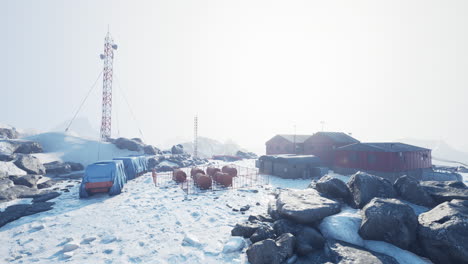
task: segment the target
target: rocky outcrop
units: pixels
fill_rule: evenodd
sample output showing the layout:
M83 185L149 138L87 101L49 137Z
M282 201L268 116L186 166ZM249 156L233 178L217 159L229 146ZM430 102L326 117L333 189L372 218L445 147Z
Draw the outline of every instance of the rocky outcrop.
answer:
M468 200L468 189L466 185L462 182L454 181L422 181L421 184L422 188L434 199L436 203L441 203L455 199Z
M1 192L9 188L14 186L13 180L12 182L10 179L6 178L3 179L0 179L0 192Z
M22 170L16 166L13 162L1 162L0 160L0 179L6 178L10 176L23 176L27 174L24 170Z
M72 172L72 169L70 164L59 162L61 161L53 161L55 162L45 163L44 166L46 169L46 173L49 174L59 175L62 174L67 174Z
M25 171L29 174L40 175L42 175L46 173L46 169L45 168L36 157L29 155L20 155L16 161L14 163L17 167Z
M37 188L39 189L43 189L53 187L51 186L55 185L56 182L53 180L47 180L47 181L37 184Z
M319 180L315 185L315 189L319 191L320 193L328 198L335 199L339 199L349 204L353 200L349 189L347 185L342 180L326 175Z
M159 163L159 162L158 158L154 157L152 157L148 159L148 169L151 170L156 167Z
M38 202L31 204L22 204L10 206L6 208L4 212L0 212L0 227L5 225L22 217L27 216L46 211L53 209L52 206L55 204L52 202Z
M315 189L306 189L304 190L287 190L280 193L276 202L276 205L279 215L283 217L302 224L314 224L326 217L340 212L341 204L335 201L322 197Z
M396 192L402 199L417 205L428 207L432 207L436 205L434 200L432 198L420 184L418 180L410 176L405 175L397 179L393 185Z
M38 143L33 141L25 140L10 139L6 139L4 140L0 140L0 148L2 152L9 153L29 154L36 153L41 153L44 151L43 150L42 146Z
M362 238L369 240L381 240L395 245L404 249L409 249L415 241L417 235L418 221L417 217L413 210L409 205L405 204L398 200L392 199L375 198L362 209L362 217L363 217L359 232Z
M263 224L265 225L260 225L252 235L250 238L251 242L254 243L267 239L274 239L275 237L275 232L271 226L267 225Z
M391 183L387 180L380 177L361 172L358 172L352 176L348 184L350 190L355 203L359 208L363 207L375 197L382 198L396 198L396 194Z
M249 263L252 264L281 264L285 259L280 253L279 247L273 239L268 239L253 244L246 251Z
M394 258L380 253L369 251L363 248L343 242L335 240L328 240L325 245L325 254L330 262L337 264L348 264L352 263L373 264L399 264Z
M13 200L19 198L33 198L40 193L39 189L31 188L21 185L16 185L1 191L0 192L0 201L4 201Z
M289 233L285 233L280 236L276 241L276 243L279 248L279 253L282 259L288 259L292 257L293 256L296 244L296 239L293 235Z
M17 139L19 136L19 134L15 128L0 128L0 138L15 139Z
M468 263L468 201L464 200L455 200L440 204L431 210L419 216L419 227L418 238L427 256L436 264L456 264Z
M256 231L260 226L260 224L256 223L249 222L245 222L245 223L236 224L234 228L231 231L231 235L234 236L241 236L245 238L250 238Z
M48 201L57 197L61 195L61 193L57 192L51 192L47 193L35 196L33 200L32 199L32 203L39 203Z
M0 152L0 161L8 162L9 161L14 161L12 160L16 159L16 155L12 153L10 153Z
M277 236L281 236L281 235L286 233L290 233L294 235L297 235L300 230L302 229L303 225L298 224L290 220L286 219L279 219L273 223L273 228Z
M172 146L171 151L171 152L173 155L180 154L184 154L184 149L182 145L180 144Z
M142 150L142 143L131 139L123 138L122 137L120 138L115 139L113 143L115 144L117 148L122 149L126 149L132 151L138 151Z
M37 187L37 183L42 177L43 176L35 175L27 175L25 176L12 176L8 177L13 181L15 185L22 185L31 188L35 188Z
M325 240L321 234L315 229L311 227L303 226L296 236L296 251L298 255L304 256L309 254L315 251L321 250L324 246Z
M157 148L151 145L145 145L143 148L144 153L148 155L156 155L161 154L161 151Z
M83 165L81 163L73 162L65 162L65 164L69 165L71 169L71 171L83 171L85 169Z

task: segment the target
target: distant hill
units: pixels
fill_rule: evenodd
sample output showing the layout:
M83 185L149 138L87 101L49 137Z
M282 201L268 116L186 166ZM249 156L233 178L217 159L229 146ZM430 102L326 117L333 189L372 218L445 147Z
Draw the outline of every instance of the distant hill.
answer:
M408 139L402 139L398 141L405 143L427 148L432 149L432 155L434 160L447 161L454 161L463 163L468 165L468 152L466 152L456 149L445 142L440 140L430 140Z

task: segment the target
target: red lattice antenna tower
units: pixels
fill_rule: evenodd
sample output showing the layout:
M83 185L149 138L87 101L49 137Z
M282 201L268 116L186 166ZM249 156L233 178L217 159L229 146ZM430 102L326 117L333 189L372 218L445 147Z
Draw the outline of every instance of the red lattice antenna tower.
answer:
M104 49L104 53L99 56L104 62L103 77L102 110L101 131L100 129L101 141L108 141L111 136L111 127L112 105L112 92L113 70L114 50L117 50L117 46L114 42L108 30L105 38Z

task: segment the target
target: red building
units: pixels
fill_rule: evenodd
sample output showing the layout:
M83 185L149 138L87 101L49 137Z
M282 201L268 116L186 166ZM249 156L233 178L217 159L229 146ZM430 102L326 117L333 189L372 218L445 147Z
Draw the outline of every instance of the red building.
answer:
M358 170L372 173L392 179L399 175L415 173L424 169L432 168L431 150L411 145L400 143L358 143L338 148L335 152L334 166L336 171L341 173L346 172L352 173Z
M283 134L281 135L277 135L272 138L266 142L266 155L292 154L304 154L304 141L312 135L287 135Z
M342 132L318 132L307 138L304 142L304 154L309 155L314 155L320 158L325 166L332 166L334 161L335 150L340 147L356 143L359 143L359 141L347 134Z

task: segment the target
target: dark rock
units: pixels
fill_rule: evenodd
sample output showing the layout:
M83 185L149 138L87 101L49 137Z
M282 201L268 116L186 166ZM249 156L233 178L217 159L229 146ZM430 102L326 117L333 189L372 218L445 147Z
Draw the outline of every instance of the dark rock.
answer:
M455 200L440 204L431 210L419 216L419 223L418 238L427 256L435 263L447 264L464 263L468 263L468 201L464 200Z
M59 161L53 161L55 162L45 163L44 165L47 174L67 174L71 172L72 170L70 165Z
M409 205L405 204L398 200L392 199L375 198L362 209L363 219L359 231L362 238L369 240L378 240L387 242L395 245L403 249L408 249L412 246L416 239L417 234L418 222L417 217L413 210Z
M280 236L276 241L276 243L279 249L279 252L282 258L287 259L292 257L293 256L296 244L296 238L290 233L285 233Z
M277 236L281 236L281 235L286 233L290 233L294 235L297 235L300 230L301 230L303 226L292 221L287 219L280 219L276 221L275 221L273 225L273 228Z
M254 243L267 239L271 239L275 238L275 232L272 227L271 227L268 225L260 225L250 238L251 242Z
M47 181L37 184L37 188L39 189L43 189L53 187L51 186L55 185L56 182L52 180L47 180Z
M50 193L40 194L42 195L38 195L31 201L34 203L46 202L47 201L55 198L61 195L61 193L57 192L48 192Z
M38 202L40 203L28 204L22 204L10 206L6 208L4 212L0 212L0 227L5 225L22 217L54 209L51 207L55 204L52 202Z
M358 172L352 176L348 184L350 190L353 197L354 201L359 208L363 207L375 197L384 198L396 198L396 194L391 183L387 180L380 177L361 172Z
M275 221L268 215L250 215L248 219L248 221L253 222L265 222L272 223Z
M18 143L16 150L15 149L14 153L28 154L37 153L41 153L44 151L43 150L42 146L38 143L37 142L21 140L20 142L18 139L17 143Z
M156 167L159 163L158 159L154 157L152 157L148 159L148 169L151 170Z
M184 149L182 145L180 144L172 146L171 151L172 154L184 154Z
M296 264L313 264L317 263L324 264L333 264L329 259L323 250L321 251L316 251L312 253L305 256L299 256L295 262L292 263Z
M240 208L241 213L242 212L244 212L250 209L250 205L246 205Z
M327 257L332 263L341 264L355 263L366 264L399 264L393 257L379 253L367 250L363 248L340 241L334 240L328 240L325 244L325 253Z
M40 180L41 176L35 175L27 175L25 176L10 176L10 180L12 180L13 181L15 185L21 185L26 186L30 188L34 188L37 186L37 182Z
M40 175L42 175L46 173L46 169L45 168L36 157L29 155L20 155L16 161L14 163L17 167L25 171L29 174Z
M130 140L132 140L139 143L140 144L144 144L142 139L140 138L133 138Z
M65 162L65 164L69 165L71 169L71 171L83 171L85 169L83 165L81 163L71 162Z
M161 153L161 151L157 148L151 145L145 145L143 148L144 153L148 155L156 155Z
M17 139L19 137L19 133L17 132L15 128L0 128L0 138L15 139Z
M341 204L335 201L322 197L315 189L306 189L304 190L286 190L281 192L276 202L277 210L281 216L302 224L314 224L326 217L340 212L341 208Z
M231 234L233 236L241 236L245 238L250 238L260 226L258 223L245 222L245 223L236 224L234 228L232 229Z
M327 175L323 177L315 184L315 189L326 196L326 197L334 199L340 199L349 204L352 199L351 193L347 185L342 181L340 179L334 178L328 175Z
M298 255L303 256L307 255L315 251L321 250L324 246L325 240L321 234L315 229L311 227L304 226L298 233L296 236L296 251Z
M441 203L455 199L468 200L468 189L466 185L462 182L454 181L424 181L420 183L423 189L434 199L436 203Z
M420 184L419 181L412 177L404 175L398 178L395 182L393 186L396 192L402 199L417 205L428 207L432 207L436 205L432 198L424 189Z
M0 179L0 192L5 190L9 188L14 186L14 182L9 179L5 178L4 179Z
M131 139L123 138L117 138L114 142L115 145L120 149L126 149L132 151L140 151L142 148L141 143Z
M286 259L280 253L279 247L277 245L275 241L271 239L267 239L253 244L246 251L249 263L252 264L280 264Z
M0 152L0 161L6 161L4 162L13 161L16 157L16 155L12 153L8 153Z

